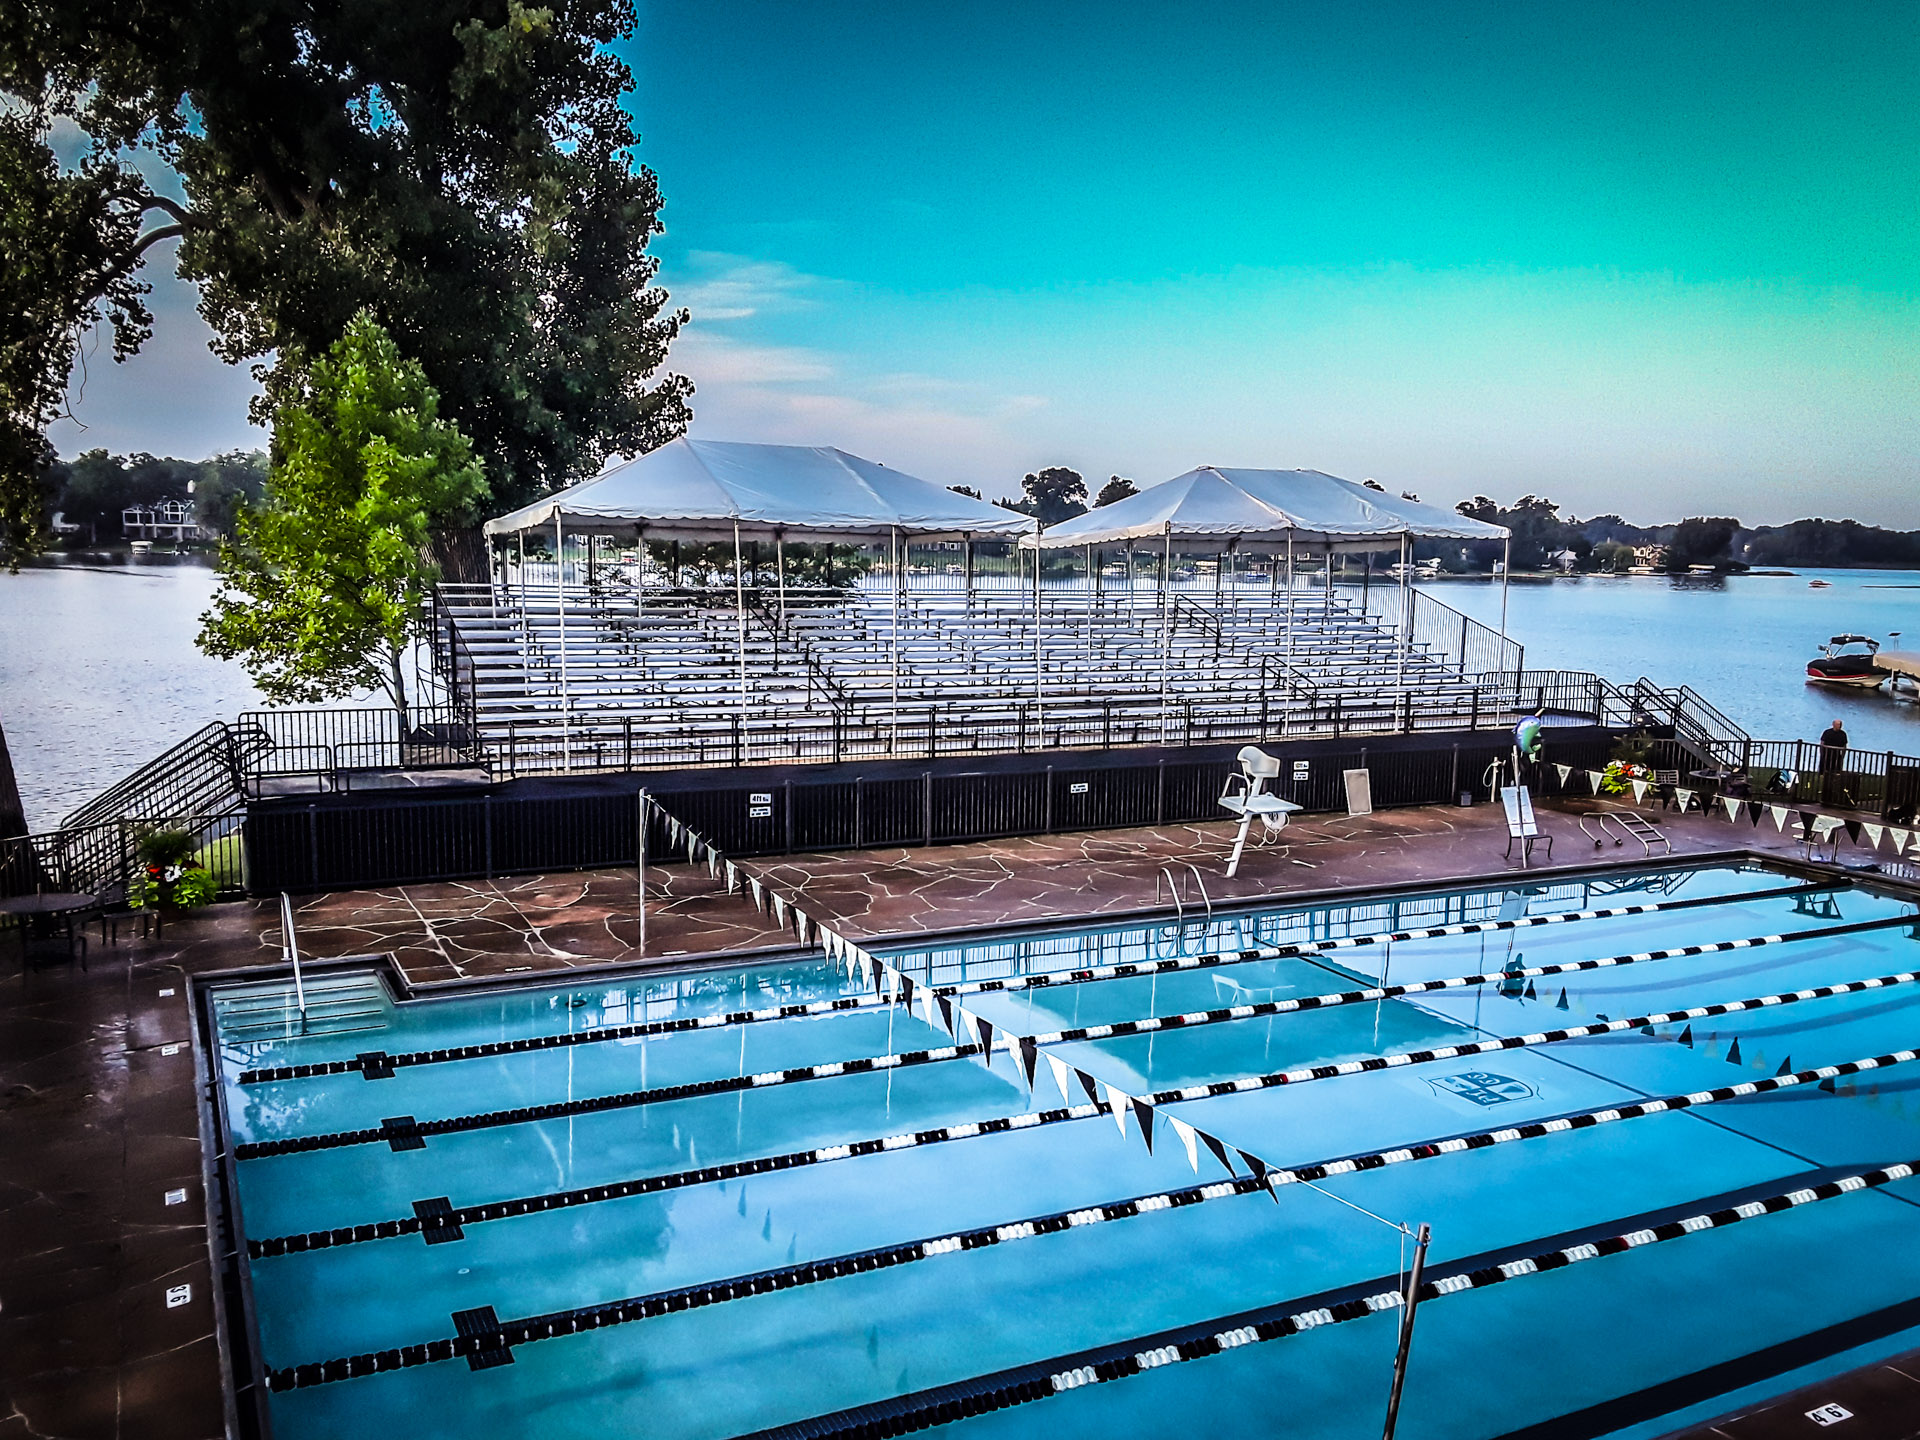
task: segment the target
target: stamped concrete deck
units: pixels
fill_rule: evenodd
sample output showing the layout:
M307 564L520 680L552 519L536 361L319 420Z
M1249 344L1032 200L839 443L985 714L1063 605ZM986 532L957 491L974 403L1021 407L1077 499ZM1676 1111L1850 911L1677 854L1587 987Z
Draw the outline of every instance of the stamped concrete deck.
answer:
M10 936L0 936L0 1264L0 1440L213 1437L226 1431L212 1304L186 977L280 960L278 904L245 902L214 907L152 939L93 948L88 972L17 970ZM882 935L1120 913L1152 907L1161 866L1191 860L1218 901L1467 879L1520 871L1502 860L1506 832L1498 811L1485 807L1396 810L1365 818L1315 817L1288 828L1285 845L1250 850L1235 881L1222 877L1232 832L1223 824L1058 835L934 848L782 857L756 867L854 935ZM632 870L413 886L306 897L297 922L303 953L320 957L390 952L416 987L613 964L672 964L697 954L753 954L789 944L739 896L727 896L704 872L682 865L651 870L647 949L640 954ZM1694 815L1669 823L1677 857L1744 848L1797 858L1793 835ZM1642 860L1637 844L1596 850L1570 816L1578 803L1541 812L1555 849L1552 868ZM185 1284L192 1298L169 1309L167 1289Z

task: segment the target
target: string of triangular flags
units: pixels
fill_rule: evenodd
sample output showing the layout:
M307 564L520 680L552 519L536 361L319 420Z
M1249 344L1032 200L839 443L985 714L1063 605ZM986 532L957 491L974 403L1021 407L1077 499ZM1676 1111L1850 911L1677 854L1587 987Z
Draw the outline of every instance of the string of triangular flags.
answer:
M705 862L711 877L722 880L728 894L744 893L760 914L770 914L783 930L791 929L800 943L817 946L845 967L850 979L870 982L876 993L907 1008L960 1044L962 1036L990 1069L996 1049L1012 1055L1029 1090L1033 1089L1042 1057L1066 1104L1076 1105L1075 1091L1112 1115L1123 1138L1131 1115L1150 1154L1153 1149L1156 1119L1165 1119L1197 1175L1202 1147L1232 1175L1239 1175L1234 1159L1279 1198L1267 1178L1273 1167L1263 1160L1125 1090L1041 1049L1034 1036L1013 1034L867 950L729 858L707 838L674 815L644 791L640 801L658 817L675 855L684 849L689 865Z
M1731 823L1745 817L1755 826L1770 818L1777 832L1784 833L1790 821L1800 828L1803 838L1818 843L1829 842L1842 830L1851 841L1876 851L1887 844L1896 858L1911 853L1920 859L1920 829L1821 813L1795 805L1723 795L1712 806L1694 789L1676 786L1671 790L1675 802L1682 813L1697 805L1703 810L1711 808L1723 810ZM1636 803L1642 803L1655 786L1653 781L1636 778L1627 781ZM1583 769L1580 773L1596 796L1601 794L1605 775L1601 770ZM1563 791L1568 785L1577 767L1563 763L1553 764Z

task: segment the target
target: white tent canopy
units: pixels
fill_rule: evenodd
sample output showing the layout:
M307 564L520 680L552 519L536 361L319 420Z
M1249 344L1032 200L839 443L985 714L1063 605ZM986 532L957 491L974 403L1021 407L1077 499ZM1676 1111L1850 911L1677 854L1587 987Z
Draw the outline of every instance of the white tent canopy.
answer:
M1396 548L1408 537L1506 540L1508 530L1431 506L1402 499L1317 471L1207 468L1199 468L1110 505L1057 524L1021 544L1046 548L1078 547L1146 539L1202 540L1263 548L1298 545L1314 550L1376 550Z
M834 448L775 445L680 439L614 467L599 476L485 523L491 536L554 531L557 522L566 533L624 535L704 541L815 540L842 543L879 543L910 536L918 540L1012 537L1033 531L1030 518Z

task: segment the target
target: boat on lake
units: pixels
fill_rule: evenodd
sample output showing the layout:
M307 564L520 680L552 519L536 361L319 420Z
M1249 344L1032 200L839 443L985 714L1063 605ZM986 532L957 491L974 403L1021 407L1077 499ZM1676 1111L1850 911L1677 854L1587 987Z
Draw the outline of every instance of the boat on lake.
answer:
M1843 634L1834 636L1823 646L1820 655L1807 663L1806 674L1809 681L1826 685L1861 688L1876 688L1884 683L1892 672L1881 664L1879 658L1880 642L1863 635Z

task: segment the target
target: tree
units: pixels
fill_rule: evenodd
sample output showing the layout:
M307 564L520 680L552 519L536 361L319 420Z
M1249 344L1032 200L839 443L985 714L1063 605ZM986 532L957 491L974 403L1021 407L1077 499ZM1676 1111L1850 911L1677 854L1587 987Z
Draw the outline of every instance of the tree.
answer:
M152 506L166 500L188 500L203 467L196 463L140 453L127 457L114 456L99 448L83 452L69 465L66 481L54 502L66 520L91 526L97 539L118 537L122 532L122 512L130 506Z
M1114 474L1098 493L1094 501L1094 508L1101 508L1140 493L1132 481Z
M1002 506L1037 518L1045 527L1087 512L1087 491L1083 477L1067 467L1048 467L1026 475L1023 482L1024 498L1018 501L1004 498L996 502Z
M198 524L224 538L236 538L239 513L247 506L258 503L263 497L269 462L265 453L257 451L231 451L212 457L200 466L193 492L195 517Z
M411 5L295 6L261 0L11 0L0 16L0 272L0 506L11 524L24 505L31 444L61 408L78 337L95 318L112 324L116 359L135 352L152 328L137 273L152 245L178 237L180 274L198 284L215 351L231 364L273 355L260 415L307 391L306 368L366 309L420 364L448 414L476 444L496 504L511 504L596 472L608 454L652 449L684 430L691 384L677 375L649 384L686 315L668 310L646 245L659 228L656 177L632 160L637 137L623 104L633 76L606 47L634 29L633 0L425 0ZM72 167L60 166L48 138L65 123L78 128L86 148ZM154 189L144 175L171 166L185 203Z
M409 706L403 663L408 638L438 573L426 550L435 526L466 520L487 495L483 470L459 427L438 417L438 399L417 363L403 359L391 338L370 316L362 313L324 357L312 363L301 391L283 398L274 417L273 451L264 507L241 510L236 541L220 547L221 587L203 620L198 644L211 655L239 660L271 702L311 702L383 687L406 722Z
M1726 517L1693 517L1682 520L1676 527L1667 551L1666 568L1673 571L1684 570L1692 564L1708 564L1726 561L1733 536L1741 528L1739 520Z
M948 486L949 491L978 500L984 498L979 490L963 485Z

